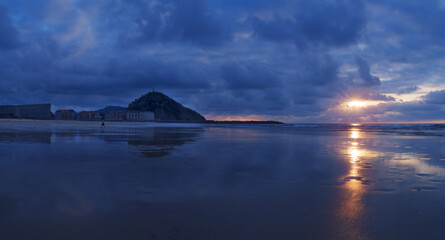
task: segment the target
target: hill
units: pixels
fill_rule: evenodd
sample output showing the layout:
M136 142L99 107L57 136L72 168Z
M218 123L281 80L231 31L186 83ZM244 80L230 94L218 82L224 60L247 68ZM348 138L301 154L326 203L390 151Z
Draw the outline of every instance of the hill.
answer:
M162 93L158 92L149 92L129 104L128 110L143 111L150 111L155 113L155 119L160 120L176 121L199 122L205 122L206 120L204 117L195 111L185 107L171 98Z
M101 113L101 114L105 112L106 111L110 111L123 112L127 110L127 108L118 106L108 106L104 108L96 111L97 112Z

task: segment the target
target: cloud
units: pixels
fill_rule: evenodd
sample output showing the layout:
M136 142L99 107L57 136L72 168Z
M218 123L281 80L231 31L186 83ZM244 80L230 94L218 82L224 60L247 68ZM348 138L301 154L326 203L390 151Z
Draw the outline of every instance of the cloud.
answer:
M369 53L380 57L389 56L394 62L415 63L424 63L433 61L442 58L442 53L444 50L443 42L445 34L442 30L445 26L445 22L444 17L445 13L445 9L441 0L422 1L414 1L392 0L388 1L382 0L366 0L365 3L368 7L368 13L370 20L374 22L368 29L367 38L372 44L369 49Z
M265 89L279 86L280 82L277 76L276 76L264 67L258 65L254 63L250 63L246 65L242 65L237 63L232 62L224 63L221 69L221 73L222 77L226 82L229 89Z
M355 56L351 62L347 64L343 65L338 74L339 78L337 91L337 99L340 99L342 101L349 101L352 99L372 100L377 101L396 101L393 97L381 93L381 81L379 77L374 76L371 72L371 67L367 60L357 56Z
M296 3L296 10L290 17L283 17L275 14L272 18L266 18L257 16L253 16L249 19L253 26L254 33L258 38L278 42L292 42L301 47L305 47L309 45L337 46L345 46L355 43L360 37L362 32L366 26L366 20L364 6L361 1L331 1L321 0L311 1L301 0Z
M178 0L156 1L149 1L133 0L127 2L137 8L138 12L134 21L136 25L136 32L132 33L122 32L121 39L124 44L130 44L136 42L141 43L164 42L180 42L189 43L204 47L221 46L224 42L232 40L232 34L231 29L227 23L229 19L221 19L218 15L218 13L208 6L207 1L203 0Z
M384 9L394 16L393 18L383 19L388 23L392 21L404 21L405 24L399 25L400 26L391 25L396 32L394 33L401 35L409 35L413 30L424 33L422 35L412 36L414 38L405 38L402 42L407 47L409 46L410 40L427 39L433 40L437 45L442 45L442 41L445 36L445 32L441 29L445 28L445 21L443 17L445 13L445 9L442 0L420 1L415 1L393 0L389 1L381 0L371 1L367 1L372 5L376 5L386 8ZM411 47L415 47L415 45L411 45Z
M81 58L70 58L58 43L48 40L43 40L25 44L18 52L12 52L7 55L0 55L0 74L4 80L0 85L0 100L3 104L12 103L50 102L59 106L76 105L80 106L103 107L100 103L108 100L110 104L126 105L131 100L137 96L154 88L166 91L174 89L193 89L197 90L209 88L210 84L204 73L191 67L194 63L188 65L154 59L150 57L129 60L100 57L100 63L95 59ZM99 102L94 99L104 99Z
M367 61L359 57L356 57L356 63L358 67L359 74L361 78L362 82L361 82L363 85L367 87L378 86L382 83L381 82L379 78L372 75L371 76L370 70L371 70L369 65Z
M274 9L279 9L292 4L294 0L276 0L272 1L268 0L227 0L223 1L217 0L209 0L209 3L220 8L240 9L251 12L254 11L258 11Z
M55 67L52 80L43 79L39 79L42 90L52 94L95 96L101 95L105 96L110 95L130 95L140 89L146 92L153 88L160 89L204 89L210 86L200 73L173 63L167 63L150 59L145 59L122 62L116 59L112 59L107 62L102 69L97 69L81 63L72 63L68 65L59 65Z
M324 54L319 52L312 52L312 53L304 55L300 58L297 66L298 72L298 76L295 78L298 79L300 84L307 84L311 86L315 89L318 87L327 86L327 85L331 87L338 82L339 78L338 79L339 68L340 64L336 61L329 55Z
M19 37L19 33L18 31L13 24L13 23L9 15L9 11L8 7L0 3L0 50L7 50L14 49L20 46L21 44Z
M281 114L289 109L289 98L283 95L282 89L266 89L265 90L251 89L223 90L214 90L216 89L205 90L193 95L188 103L194 106L205 114L214 115L234 115L251 115L255 113L262 113L259 115L274 115Z
M424 101L428 104L440 104L444 105L445 103L445 90L438 90L440 91L435 91L431 92L425 96L423 97Z
M387 121L417 121L440 120L444 120L443 116L445 116L445 109L441 105L435 104L429 104L425 102L421 101L409 101L411 102L399 103L393 103L384 105L380 112L380 113L384 114L386 113L385 117L380 120Z
M51 102L58 107L100 108L106 105L125 105L136 97L154 88L170 95L184 104L205 114L228 115L276 116L275 119L333 121L357 118L344 112L331 113L340 104L351 99L379 100L385 103L363 114L368 119L416 119L424 115L431 119L443 113L441 88L445 71L443 32L445 11L439 1L363 0L352 1L312 0L237 0L220 1L214 0L100 0L95 1L75 0L4 0L0 8L0 49L9 51L0 51L0 103ZM423 86L438 86L418 102L397 102L391 97L416 91Z
M294 67L293 72L272 72L258 63L247 62L245 63L225 62L220 69L223 80L226 84L199 93L198 99L206 99L206 101L200 101L196 100L193 104L212 115L231 114L246 115L262 113L269 116L274 115L290 115L305 116L313 114L318 114L332 106L331 100L340 94L343 88L341 81L338 77L338 70L339 64L332 58L322 53L304 54L293 60L292 64Z
M396 93L399 95L403 94L407 94L415 92L419 90L420 88L417 86L413 86L409 87L405 87L399 88L398 92Z
M399 122L441 120L445 120L444 115L445 117L445 90L431 92L424 96L421 100L402 102L386 102L370 108L359 116L364 117L373 121L395 121Z

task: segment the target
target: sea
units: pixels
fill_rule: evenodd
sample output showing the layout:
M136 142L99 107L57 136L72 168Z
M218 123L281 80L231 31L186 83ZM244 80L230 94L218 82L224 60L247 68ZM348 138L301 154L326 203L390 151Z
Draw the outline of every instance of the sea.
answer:
M17 121L0 121L0 239L144 239L207 239L274 239L278 240L311 239L402 239L445 239L445 124L281 124L273 125L249 124L108 123L102 128L99 123Z

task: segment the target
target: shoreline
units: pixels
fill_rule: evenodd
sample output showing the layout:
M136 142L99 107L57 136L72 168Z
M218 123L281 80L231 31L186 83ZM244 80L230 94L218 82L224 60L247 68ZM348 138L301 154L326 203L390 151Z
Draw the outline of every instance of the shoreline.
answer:
M285 123L273 121L218 121L208 120L205 122L191 122L169 121L147 121L143 122L131 121L105 121L105 125L117 126L128 125L133 125L137 126L144 125L169 125L182 124L217 125L266 125L299 124L316 125L320 124L335 125L352 124L350 123ZM101 125L101 121L91 121L69 120L48 120L26 119L0 119L0 124L48 124L46 125L54 124L58 125L61 124L84 125L88 125L92 126L97 125ZM357 125L374 125L372 124L385 125L398 124L402 125L421 124L438 124L440 125L445 124L445 122L420 122L422 123L414 122L396 122L392 123L383 122L379 123L360 123Z
M4 123L13 124L63 124L84 125L101 125L101 121L90 121L68 120L44 120L24 119L0 119L0 124L6 124ZM163 122L156 122L152 121L148 122L137 122L115 121L106 121L104 126L111 125L141 125L160 124L165 123Z
M105 121L105 125L134 125L169 124L210 124L210 125L214 124L218 125L219 124L243 124L247 125L258 124L263 124L267 125L276 124L283 124L282 122L272 121L218 121L208 120L205 122L200 122L166 121ZM39 124L71 124L86 125L90 125L101 124L101 121L92 121L70 120L49 120L27 119L0 119L0 124L5 123L20 124L18 123Z

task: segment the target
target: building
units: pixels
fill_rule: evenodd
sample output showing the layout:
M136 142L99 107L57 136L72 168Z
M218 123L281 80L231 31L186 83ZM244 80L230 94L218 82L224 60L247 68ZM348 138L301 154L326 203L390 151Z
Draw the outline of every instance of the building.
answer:
M74 110L70 109L71 110L57 110L55 113L55 119L58 120L76 120L76 114Z
M127 111L126 114L126 120L129 121L153 121L154 119L154 113L152 112L147 112L149 111L144 112L134 111Z
M147 111L145 112L141 112L142 116L142 121L153 121L155 116L154 117L154 113L153 112L149 112Z
M76 118L76 114L74 110L57 110L55 114L55 120L75 120L77 119L83 121L100 121L103 115L105 121L154 121L154 112L124 111L106 111L102 114L98 112L94 111L83 111L79 112L78 116Z
M102 114L104 114L104 119L107 121L124 121L126 116L125 112L115 111L106 111Z
M47 120L52 119L51 106L51 104L34 104L32 105L0 105L0 118L15 118L36 119Z
M153 121L154 119L154 113L152 112L127 111L123 112L124 111L105 111L104 113L103 111L104 120L107 121ZM79 113L78 119L84 121L99 121L102 119L102 115L98 112L92 111L83 111Z
M97 112L93 111L80 111L79 114L78 119L82 121L100 121L101 119L101 114Z

